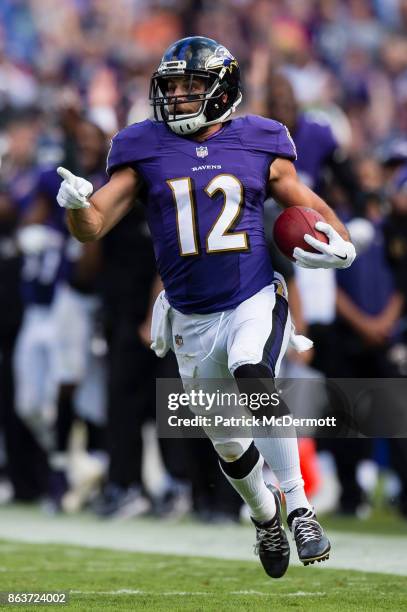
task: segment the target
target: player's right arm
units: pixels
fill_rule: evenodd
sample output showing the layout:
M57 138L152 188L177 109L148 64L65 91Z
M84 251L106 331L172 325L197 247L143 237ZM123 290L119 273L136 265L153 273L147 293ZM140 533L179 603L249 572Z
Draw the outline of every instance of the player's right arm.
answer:
M92 184L81 177L77 177L64 168L59 167L58 172L63 179L57 198L59 205L67 209L67 223L71 234L81 242L86 242L100 239L116 225L130 210L134 203L140 183L140 180L136 171L129 167L120 168L114 172L109 182L92 195L93 188Z

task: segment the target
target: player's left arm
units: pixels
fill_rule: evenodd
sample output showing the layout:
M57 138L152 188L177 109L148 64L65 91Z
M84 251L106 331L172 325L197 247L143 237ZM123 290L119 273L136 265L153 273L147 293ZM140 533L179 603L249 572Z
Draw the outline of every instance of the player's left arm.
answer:
M285 208L292 206L302 206L312 208L324 217L326 223L320 222L316 223L316 229L323 232L328 236L329 244L324 243L307 234L304 236L304 240L319 251L318 253L310 253L296 246L293 255L298 265L309 268L332 267L342 268L349 267L355 258L356 254L354 246L350 241L349 233L330 206L303 183L301 182L291 161L278 157L270 166L269 183L269 190L272 197Z

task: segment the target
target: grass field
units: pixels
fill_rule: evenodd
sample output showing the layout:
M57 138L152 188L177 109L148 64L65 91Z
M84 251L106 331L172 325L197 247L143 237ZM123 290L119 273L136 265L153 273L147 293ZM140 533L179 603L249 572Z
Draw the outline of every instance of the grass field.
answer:
M407 581L406 577L352 571L320 569L316 567L291 567L285 577L278 581L269 579L256 562L234 561L205 558L146 554L58 545L44 545L2 541L0 545L0 591L69 591L71 596L65 608L85 610L149 610L153 611L182 610L208 612L274 610L293 610L318 612L336 611L340 609L351 611L401 610L407 607ZM60 609L64 606L20 606L19 610Z

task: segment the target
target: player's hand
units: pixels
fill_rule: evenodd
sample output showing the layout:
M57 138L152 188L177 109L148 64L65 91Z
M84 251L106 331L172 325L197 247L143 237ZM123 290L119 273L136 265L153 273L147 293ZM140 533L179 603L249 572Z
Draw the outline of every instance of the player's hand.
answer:
M327 223L319 221L315 224L315 228L328 236L329 244L320 241L308 234L304 234L304 240L311 246L320 252L318 253L310 253L298 247L293 250L293 256L297 265L306 268L347 268L352 264L356 256L355 247L351 242L344 240L332 226Z
M57 196L57 202L61 207L73 210L78 209L89 208L90 204L87 199L93 193L93 185L85 179L76 176L66 169L58 166L57 171L63 180L60 186Z

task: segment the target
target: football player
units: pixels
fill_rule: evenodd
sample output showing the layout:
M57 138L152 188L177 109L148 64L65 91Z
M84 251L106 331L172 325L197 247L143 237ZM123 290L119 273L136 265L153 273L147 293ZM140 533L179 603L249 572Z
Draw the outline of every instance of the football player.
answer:
M150 98L154 111L154 119L131 125L114 136L108 159L109 182L94 194L90 183L62 168L59 173L63 179L58 196L59 204L68 209L68 224L73 235L83 242L100 239L130 210L137 194L145 203L147 217L153 239L158 268L165 289L157 299L152 324L153 347L160 356L174 349L183 383L193 378L228 378L237 380L275 379L290 336L291 324L283 283L277 288L264 236L263 204L268 192L284 206L299 205L311 207L323 215L326 221L317 227L329 237L329 245L307 236L308 243L319 250L316 254L297 248L293 251L298 265L313 268L350 266L355 257L355 250L344 227L326 203L299 181L293 163L296 157L295 148L285 125L253 115L229 120L242 98L238 62L227 49L213 40L203 37L189 37L170 45L151 80ZM263 457L274 471L286 496L288 523L294 536L301 561L305 564L327 558L330 545L304 492L294 431L283 439L270 429L270 437L221 437L220 432L209 428L207 432L218 454L222 471L249 507L257 536L257 550L265 570L271 577L281 577L289 565L289 547L281 517L279 492L265 486L262 473Z

